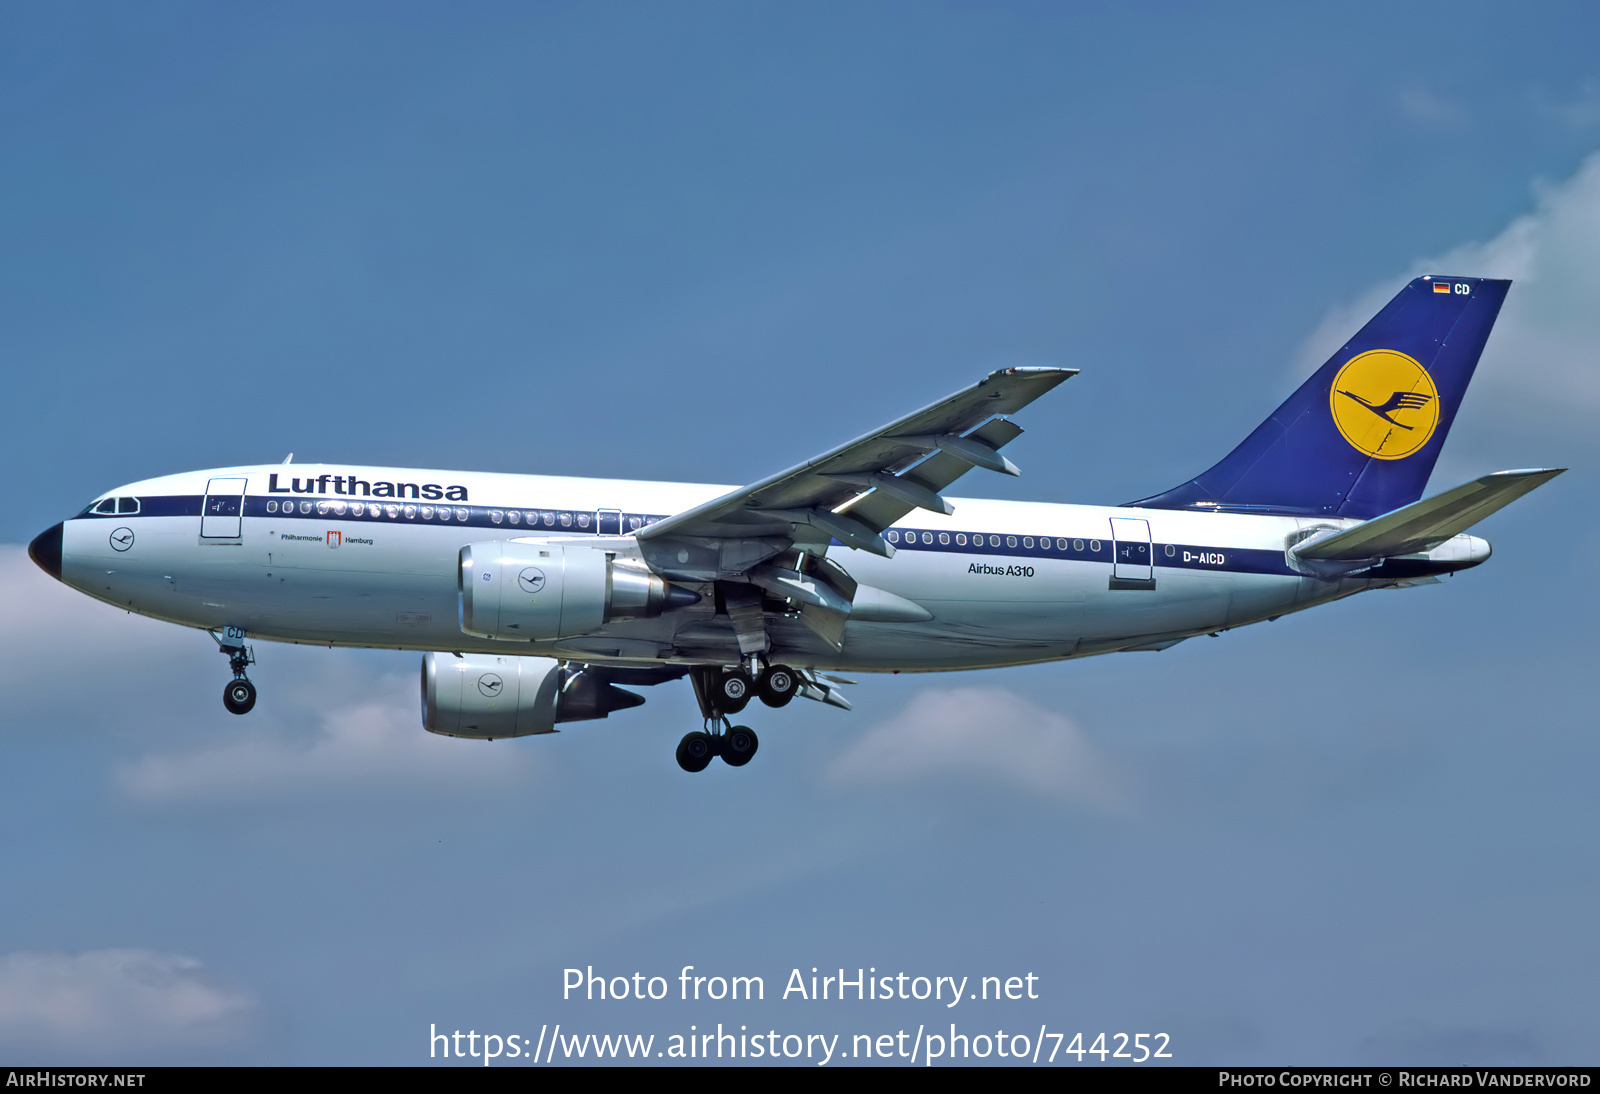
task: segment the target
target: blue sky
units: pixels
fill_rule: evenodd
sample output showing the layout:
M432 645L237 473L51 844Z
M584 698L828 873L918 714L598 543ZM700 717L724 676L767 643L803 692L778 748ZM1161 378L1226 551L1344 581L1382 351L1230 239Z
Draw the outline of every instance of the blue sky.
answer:
M428 1025L536 1036L540 1025L667 1034L718 1021L848 1035L950 1020L920 1004L581 1004L559 1000L564 967L674 976L682 965L766 978L770 994L797 967L1040 976L1042 998L956 1019L1058 1030L1168 1031L1179 1063L1594 1062L1599 747L1592 736L1600 319L1600 73L1591 5L1449 6L930 5L58 5L0 11L1 460L15 486L0 518L0 682L0 1048L9 1059L407 1064L426 1059ZM1504 466L1572 466L1572 472L1483 525L1496 558L1439 586L1370 595L1163 652L968 675L864 678L850 714L802 703L763 716L757 762L685 777L670 750L696 719L686 687L655 688L646 707L544 739L479 744L430 739L416 722L415 655L260 647L258 710L236 720L216 700L225 669L204 635L120 615L50 582L21 553L29 538L115 484L166 472L279 458L736 483L756 479L1012 363L1079 367L1082 375L1021 415L1020 480L968 477L963 493L1112 504L1168 488L1216 461L1406 276L1431 271L1517 279L1436 473L1436 490Z

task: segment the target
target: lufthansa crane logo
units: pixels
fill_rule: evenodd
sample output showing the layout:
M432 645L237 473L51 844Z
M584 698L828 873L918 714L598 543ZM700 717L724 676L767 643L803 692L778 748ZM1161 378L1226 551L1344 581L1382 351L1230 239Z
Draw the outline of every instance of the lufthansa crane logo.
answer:
M492 673L486 673L479 678L477 687L484 696L492 698L498 697L503 692L503 680L499 675Z
M518 574L518 583L522 590L530 594L536 594L541 591L546 582L546 577L542 570L536 567L526 567Z
M1365 455L1386 460L1402 459L1421 449L1431 437L1439 420L1439 396L1429 373L1414 358L1394 350L1378 349L1352 357L1338 372L1329 390L1330 408L1336 427L1347 442Z

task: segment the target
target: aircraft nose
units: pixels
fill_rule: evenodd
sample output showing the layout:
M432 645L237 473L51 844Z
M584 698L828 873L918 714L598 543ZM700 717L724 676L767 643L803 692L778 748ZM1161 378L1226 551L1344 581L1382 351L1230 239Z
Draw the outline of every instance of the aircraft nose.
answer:
M30 544L28 549L30 557L42 569L59 581L62 575L62 551L63 523L57 523L35 538Z

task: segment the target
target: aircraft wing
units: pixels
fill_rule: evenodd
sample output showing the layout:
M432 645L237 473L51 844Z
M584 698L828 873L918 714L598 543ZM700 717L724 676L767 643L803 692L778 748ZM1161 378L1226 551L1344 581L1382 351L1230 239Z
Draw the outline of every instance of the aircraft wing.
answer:
M894 551L880 533L917 506L948 514L953 509L938 493L975 465L1011 475L1020 472L997 451L1023 431L999 416L1017 411L1078 372L1074 369L1014 368L997 371L970 387L789 469L648 526L636 535L647 555L661 557L664 568L674 568L660 549L670 541L747 540L775 537L794 543L828 544L832 540L889 557ZM748 567L732 561L734 573ZM745 551L734 556L748 557L760 551Z
M1319 561L1352 561L1395 556L1430 550L1560 474L1566 469L1533 469L1495 472L1438 495L1410 504L1294 550L1297 557Z

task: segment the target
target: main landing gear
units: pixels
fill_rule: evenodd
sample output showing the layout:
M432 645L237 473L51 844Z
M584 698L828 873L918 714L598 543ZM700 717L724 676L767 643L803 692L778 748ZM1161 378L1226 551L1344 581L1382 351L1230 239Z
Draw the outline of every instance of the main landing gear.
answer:
M761 667L755 676L744 668L725 670L718 666L701 666L691 670L691 680L705 720L705 730L688 733L681 741L676 752L677 763L687 772L703 771L718 755L730 766L741 767L753 758L759 746L759 738L749 727L731 724L730 716L742 711L752 697L759 697L768 707L782 707L792 700L800 684L799 674L786 665Z
M251 648L243 644L243 634L228 628L226 639L211 635L218 643L219 651L228 656L230 668L235 678L225 686L223 693L223 704L228 711L239 716L247 713L254 707L257 697L257 688L246 676L246 670L255 660Z
M720 755L727 765L736 767L743 766L754 756L759 746L758 736L748 727L731 725L725 717L716 724L708 722L708 729L717 728L720 732L693 731L681 740L676 752L677 762L685 771L696 772L704 770L716 756Z

